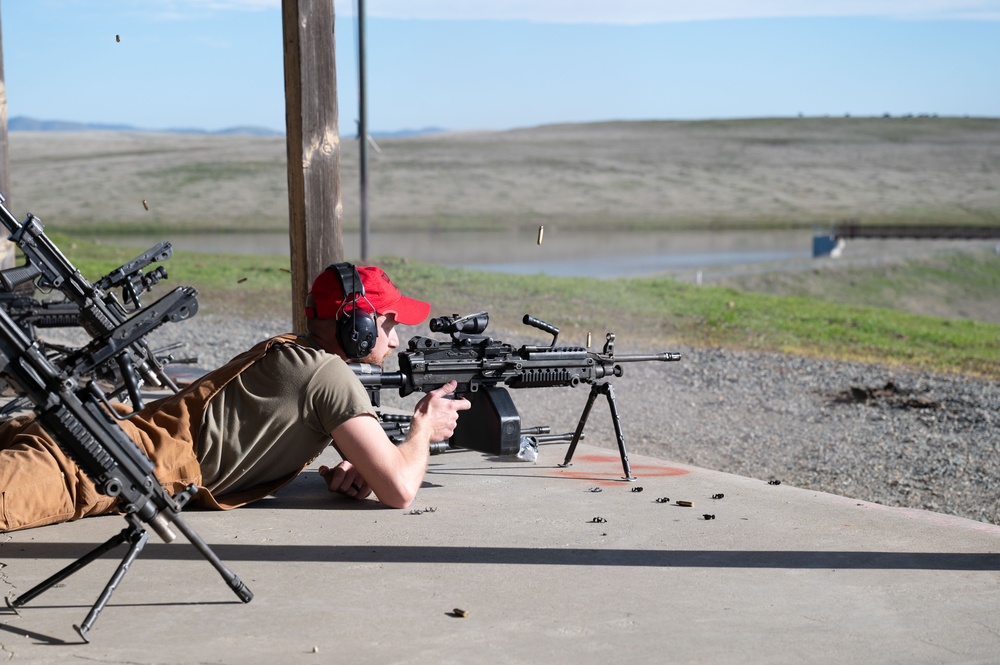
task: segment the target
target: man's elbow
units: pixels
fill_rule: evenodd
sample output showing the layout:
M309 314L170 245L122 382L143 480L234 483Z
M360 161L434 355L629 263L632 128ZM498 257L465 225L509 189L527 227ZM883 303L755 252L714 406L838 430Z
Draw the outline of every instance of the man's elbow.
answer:
M404 509L409 507L415 499L417 493L415 489L411 490L409 488L395 487L388 491L378 497L380 502L390 508Z

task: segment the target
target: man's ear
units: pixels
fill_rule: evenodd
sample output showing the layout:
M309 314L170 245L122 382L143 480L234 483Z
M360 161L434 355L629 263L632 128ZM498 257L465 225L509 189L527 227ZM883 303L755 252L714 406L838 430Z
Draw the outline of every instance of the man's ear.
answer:
M315 299L313 295L310 292L305 299L304 307L306 312L307 319L316 318Z
M329 353L336 355L348 360L338 341L336 332L337 328L336 320L332 319L307 319L306 323L307 327L307 331L311 339L322 348Z

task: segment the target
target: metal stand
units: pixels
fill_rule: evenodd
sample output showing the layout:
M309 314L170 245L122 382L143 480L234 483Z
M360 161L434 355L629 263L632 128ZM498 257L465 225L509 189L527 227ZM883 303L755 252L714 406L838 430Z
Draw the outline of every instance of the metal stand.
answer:
M616 403L613 385L607 382L600 382L592 384L589 396L563 463L558 466L565 467L571 466L571 460L578 444L583 435L583 431L592 408L599 394L604 394L607 398L621 458L624 474L624 480L633 481L638 479L631 474L630 466L620 419Z
M128 543L129 549L102 592L82 623L74 627L85 642L90 643L87 634L108 602L111 596L147 542L149 536L142 524L133 514L128 514L124 516L130 525L104 543L48 578L14 600L5 598L8 607L15 612L30 601L121 544ZM219 572L244 603L249 602L253 597L252 593L221 561L200 537L178 516L173 523Z
M6 599L8 607L15 611L35 598L119 545L126 542L130 544L127 553L83 622L75 628L85 642L89 642L86 634L92 626L122 579L148 540L148 534L133 516L127 516L130 525L104 543L48 578L14 600Z

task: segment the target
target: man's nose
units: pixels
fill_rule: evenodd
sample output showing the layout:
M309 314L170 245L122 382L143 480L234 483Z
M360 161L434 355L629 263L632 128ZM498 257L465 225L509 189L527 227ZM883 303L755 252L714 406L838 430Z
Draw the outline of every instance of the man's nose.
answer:
M390 348L397 348L399 345L399 340L398 335L394 327L390 332L388 338L388 343Z

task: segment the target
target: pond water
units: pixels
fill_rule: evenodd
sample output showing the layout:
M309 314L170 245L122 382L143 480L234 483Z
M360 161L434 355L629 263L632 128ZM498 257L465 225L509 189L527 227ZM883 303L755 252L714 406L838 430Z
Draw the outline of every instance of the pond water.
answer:
M636 233L563 232L546 229L539 245L537 233L483 232L371 233L368 242L369 258L390 255L455 267L519 274L540 274L605 278L673 273L691 273L716 267L808 260L811 256L812 233L803 231L761 232L668 232ZM289 241L286 233L175 234L163 237L118 235L101 237L103 242L145 249L163 240L169 240L177 250L267 255L289 255ZM344 233L344 244L347 257L355 261L360 253L359 233Z
M685 231L629 232L562 231L545 229L540 245L537 232L469 232L371 233L368 240L369 258L392 255L446 266L518 274L545 274L550 276L609 278L669 274L686 281L697 281L721 275L776 270L799 269L814 266L817 260L812 257L812 230L691 232ZM165 236L103 236L104 242L144 249L168 239L177 250L287 256L290 244L286 233L173 234ZM970 248L973 244L994 247L994 241L866 240L850 242L839 261L845 263L881 260L891 256L910 257ZM356 261L360 254L360 236L357 232L343 234L347 259Z

